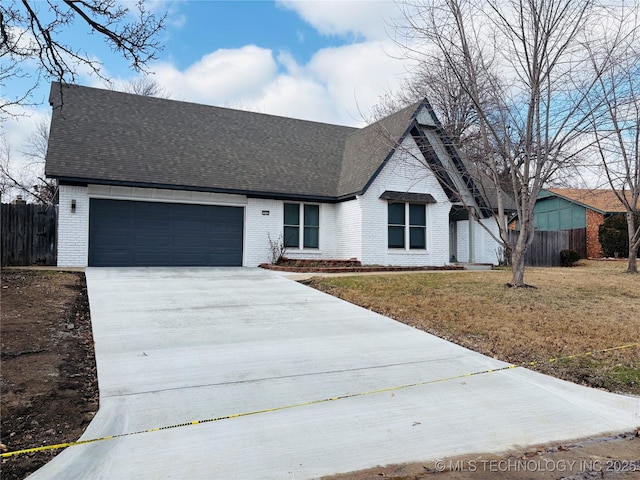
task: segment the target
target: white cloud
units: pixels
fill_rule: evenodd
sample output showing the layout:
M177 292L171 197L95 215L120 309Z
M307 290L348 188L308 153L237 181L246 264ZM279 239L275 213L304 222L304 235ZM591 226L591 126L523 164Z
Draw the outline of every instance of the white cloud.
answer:
M254 101L253 105L257 111L278 115L317 121L331 122L336 116L335 105L327 101L327 94L325 86L311 78L303 76L280 75L277 79L266 87L263 95Z
M371 108L386 90L397 87L404 69L403 62L389 55L389 51L395 48L392 44L381 42L366 42L320 50L305 64L298 64L288 52L277 53L250 45L239 49L218 50L208 54L182 72L169 63L159 63L151 67L155 72L154 79L176 99L250 110L317 121L350 125L362 125L369 116Z
M386 91L397 88L405 71L404 62L389 54L396 52L396 47L388 42L367 42L335 48L321 50L312 58L307 67L309 74L327 86L327 90L333 102L345 108L347 114L354 118L359 119L363 116L368 117L371 109L378 101L380 96Z
M386 31L391 23L393 18L398 16L398 9L394 1L366 0L334 1L320 0L279 0L278 4L284 8L294 11L323 35L332 36L347 36L352 35L369 39L384 39L388 38Z
M6 117L2 123L2 134L12 146L21 146L15 148L23 149L25 144L22 140L30 136L36 129L37 124L48 119L49 109L48 105L37 108L31 108L22 106L18 106L13 109L14 115Z
M181 71L171 64L166 62L153 64L151 68L155 73L154 79L172 93L172 98L181 99L198 102L221 104L227 102L234 102L254 95L265 85L274 79L277 73L277 65L270 50L251 45L232 50L226 49L217 50L204 56L197 62L188 67L185 71Z

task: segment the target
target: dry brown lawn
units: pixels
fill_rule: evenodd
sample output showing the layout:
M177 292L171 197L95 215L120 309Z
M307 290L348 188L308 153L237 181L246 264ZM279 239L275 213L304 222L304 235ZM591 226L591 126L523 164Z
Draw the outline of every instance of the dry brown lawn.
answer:
M532 289L513 289L506 285L510 278L510 271L446 272L335 277L317 277L305 282L316 288L487 355L582 384L618 392L640 394L640 346L604 352L599 350L640 342L640 277L624 273L626 263L611 261L582 261L574 268L528 268L525 275L527 283L538 288Z

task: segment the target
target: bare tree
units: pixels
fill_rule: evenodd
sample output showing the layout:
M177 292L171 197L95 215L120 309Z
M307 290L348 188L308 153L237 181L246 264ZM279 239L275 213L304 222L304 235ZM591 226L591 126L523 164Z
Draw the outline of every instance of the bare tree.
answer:
M124 82L120 85L115 87L116 90L120 90L124 92L138 95L170 99L171 95L164 87L162 87L159 83L148 76L144 76L136 78Z
M13 98L3 98L0 104L0 112L8 114L11 106L27 104L32 93L43 77L64 83L75 82L78 72L82 69L90 71L101 77L101 65L79 46L71 46L64 38L64 31L77 21L87 26L89 32L102 36L115 52L123 56L136 71L143 70L146 64L153 59L160 46L155 39L156 35L163 27L165 16L158 17L145 9L144 0L138 0L134 12L116 0L47 0L43 1L27 0L3 0L0 6L0 88L4 87L9 79L22 78L25 86L23 91ZM35 74L27 72L26 65L36 64Z
M376 121L405 107L427 98L449 139L467 162L468 169L473 170L484 162L484 152L476 146L481 142L478 117L474 103L465 89L460 86L454 72L442 58L427 57L424 63L420 63L407 79L403 81L397 91L385 93L378 104L374 107L373 116ZM495 104L492 84L497 84L495 79L491 84L484 82L478 90L480 100L489 117L492 117L491 109L499 110L500 106ZM500 174L501 185L510 183L508 165L505 164Z
M45 178L44 167L49 135L50 118L37 121L34 131L27 137L26 148L22 153L25 160L19 161L11 148L7 140L3 135L0 147L0 181L2 185L2 197L8 197L13 191L22 193L39 203L48 204L56 203L57 184L54 180Z
M589 53L594 71L604 71L599 77L587 110L590 114L588 130L595 140L592 150L599 164L604 171L609 185L625 209L626 213L629 246L627 272L638 274L637 257L640 246L640 85L637 81L640 77L640 11L636 5L635 9L624 9L620 15L611 18L609 23L603 31L599 42L590 42L584 46Z
M373 114L374 120L379 120L405 107L428 98L430 103L448 135L455 144L463 148L467 144L466 140L473 141L476 135L477 117L472 100L456 81L454 73L441 58L433 58L427 63L420 63L407 79L403 80L397 91L385 93L378 104L374 107Z
M49 134L50 116L35 123L35 129L27 138L25 147L21 156L26 160L20 161L13 152L7 140L3 136L0 148L0 182L2 190L2 197L7 198L14 192L24 193L33 200L39 203L56 203L57 185L55 180L46 178L44 170ZM118 85L107 84L110 86L134 94L164 98L169 98L170 94L152 79L145 77L128 81Z
M584 148L581 137L590 112L585 110L586 101L602 72L591 69L583 45L594 25L607 10L590 0L429 0L424 2L403 4L405 25L397 30L408 55L425 63L434 58L442 58L453 73L455 82L471 99L478 121L478 140L473 158L478 160L470 172L476 176L476 184L483 185L487 202L493 203L499 232L498 240L512 256L512 286L524 287L525 255L534 238L533 217L536 200L545 183L560 170L573 164ZM509 234L505 214L505 206L510 195L515 202L520 228L514 241ZM502 177L505 171L508 175L508 190L505 195ZM472 216L479 217L476 205L467 205ZM482 95L487 90L492 99L488 103Z
M13 183L11 177L6 172L10 163L11 151L10 146L3 135L0 139L0 198L8 198L13 188Z
M115 52L123 56L136 71L143 71L147 63L153 59L160 46L155 39L157 33L162 29L166 15L158 17L145 9L144 0L137 0L134 8L127 8L124 3L114 0L3 0L0 4L0 89L3 93L0 99L0 122L8 115L16 115L14 107L33 105L32 95L42 80L57 80L62 84L76 81L78 72L87 70L102 78L100 63L82 48L80 43L74 46L65 39L65 31L77 22L86 26L88 33L95 33L102 37ZM35 132L28 141L25 159L17 157L4 136L1 144L0 172L4 196L16 189L33 197L40 202L52 202L56 186L45 178L42 169L48 136L48 124L39 124ZM7 82L20 78L21 92L7 94Z
M35 178L29 164L20 164L15 161L16 157L6 137L3 134L0 140L0 191L2 198L8 200L13 196L25 194L29 197L33 197L37 198L37 194L31 188L35 182Z

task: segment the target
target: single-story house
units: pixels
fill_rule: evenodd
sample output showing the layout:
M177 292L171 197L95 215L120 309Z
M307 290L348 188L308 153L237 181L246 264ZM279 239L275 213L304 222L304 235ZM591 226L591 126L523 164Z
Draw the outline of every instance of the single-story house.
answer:
M534 228L541 231L552 231L582 229L586 229L586 252L588 258L599 258L603 256L602 247L598 239L598 230L606 218L615 214L627 212L613 190L597 189L549 188L541 191L534 209Z
M408 266L444 266L453 261L496 263L498 245L479 222L497 234L496 224L426 99L361 129L72 85L53 84L50 99L53 110L46 164L46 175L59 181L58 266L152 266L167 265L256 266L270 259L269 239L280 239L287 245L286 257L310 259L358 259L364 264ZM473 205L480 214L479 221L471 219L462 205Z

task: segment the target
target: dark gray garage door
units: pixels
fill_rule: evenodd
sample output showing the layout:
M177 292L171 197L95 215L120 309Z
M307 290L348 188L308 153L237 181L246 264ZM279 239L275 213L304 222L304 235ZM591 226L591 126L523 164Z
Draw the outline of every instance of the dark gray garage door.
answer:
M89 239L89 266L242 266L243 207L235 207L161 203L97 199L90 199Z

